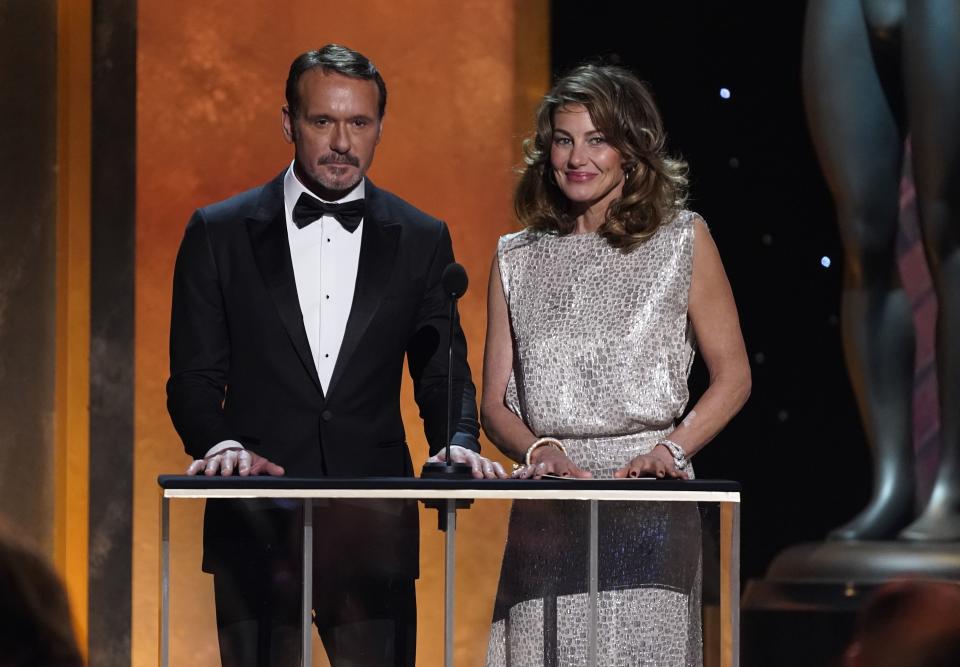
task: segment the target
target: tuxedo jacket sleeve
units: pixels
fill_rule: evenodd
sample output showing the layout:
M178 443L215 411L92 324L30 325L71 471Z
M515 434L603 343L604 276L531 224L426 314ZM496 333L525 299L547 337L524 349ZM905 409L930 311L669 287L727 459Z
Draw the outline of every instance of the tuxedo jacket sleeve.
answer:
M417 322L407 348L407 356L410 374L413 380L415 399L420 409L431 454L435 454L445 446L446 434L448 344L450 328L450 315L449 298L442 289L441 276L444 269L454 261L451 240L446 226L441 223L435 246L436 250L429 267L426 288L417 316ZM458 317L453 330L453 410L456 421L452 429L452 443L478 451L479 424L476 418L476 397L466 359L466 341Z
M209 448L221 441L238 438L226 419L222 406L229 376L230 350L229 332L218 272L208 237L203 213L197 210L189 221L176 259L172 300L170 344L171 376L168 382L168 409L187 453L194 459L202 458Z

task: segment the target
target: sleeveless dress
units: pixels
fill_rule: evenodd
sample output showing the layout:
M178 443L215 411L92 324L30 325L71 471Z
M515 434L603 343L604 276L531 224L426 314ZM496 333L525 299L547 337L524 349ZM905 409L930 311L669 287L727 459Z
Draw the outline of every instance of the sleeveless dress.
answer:
M695 351L687 313L695 225L702 218L683 210L629 254L612 247L598 234L558 235L525 231L501 237L496 253L514 339L514 365L504 400L538 437L550 436L562 439L573 462L599 478L608 477L634 457L650 451L674 426L688 402L687 380ZM623 503L599 502L599 591L598 664L608 667L622 666L689 667L702 665L700 517L696 503ZM574 501L516 501L512 508L487 657L489 667L568 666L587 665L587 503Z

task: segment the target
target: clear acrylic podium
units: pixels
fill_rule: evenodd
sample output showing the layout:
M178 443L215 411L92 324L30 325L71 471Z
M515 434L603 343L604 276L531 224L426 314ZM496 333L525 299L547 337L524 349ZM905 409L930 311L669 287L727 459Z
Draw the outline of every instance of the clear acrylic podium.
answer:
M588 514L586 543L587 643L587 665L598 666L597 635L599 580L598 517L602 504L612 501L635 503L688 503L717 508L719 619L719 664L725 667L739 666L740 534L740 485L731 481L634 479L624 480L459 480L410 478L310 479L259 477L218 477L161 475L159 479L161 498L159 666L168 667L170 658L170 499L259 499L302 504L303 585L301 599L301 664L312 665L312 639L314 520L313 502L319 499L365 501L373 499L420 500L438 509L441 527L445 524L444 666L453 665L454 590L455 553L458 510L471 501L498 500L527 500L560 501L585 504ZM433 526L425 522L420 531L433 530Z

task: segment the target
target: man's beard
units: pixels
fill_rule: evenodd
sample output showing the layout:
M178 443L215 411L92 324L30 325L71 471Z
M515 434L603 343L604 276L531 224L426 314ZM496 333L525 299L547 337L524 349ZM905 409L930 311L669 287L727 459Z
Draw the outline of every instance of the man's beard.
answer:
M304 168L303 164L298 159L295 163L297 172L304 185L320 198L329 201L333 200L355 188L363 178L364 174L360 169L360 161L354 154L347 154L327 153L316 160L309 170ZM349 175L341 173L340 175L327 171L330 165L338 165L355 167L356 171Z

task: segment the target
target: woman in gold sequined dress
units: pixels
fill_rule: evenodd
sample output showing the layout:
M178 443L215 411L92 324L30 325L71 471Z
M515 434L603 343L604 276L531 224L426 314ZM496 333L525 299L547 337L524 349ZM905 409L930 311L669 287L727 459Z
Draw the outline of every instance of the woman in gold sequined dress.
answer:
M689 459L721 430L744 404L750 389L750 373L733 298L717 249L702 218L683 208L687 166L665 154L663 125L650 93L634 75L620 67L586 65L561 78L539 106L535 135L525 143L525 168L515 194L515 208L524 230L501 238L491 271L481 413L485 432L503 452L521 464L514 476L535 479L545 475L583 477L694 477ZM700 594L700 516L694 503L604 503L600 521L599 665L701 665ZM487 665L585 665L585 513L569 504L518 500L512 511L487 660ZM688 398L687 380L696 342L710 372L710 386L682 421Z

